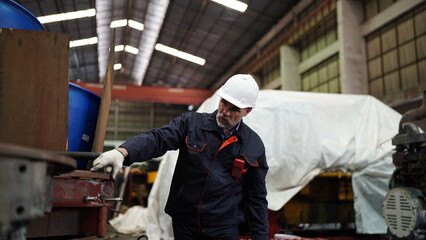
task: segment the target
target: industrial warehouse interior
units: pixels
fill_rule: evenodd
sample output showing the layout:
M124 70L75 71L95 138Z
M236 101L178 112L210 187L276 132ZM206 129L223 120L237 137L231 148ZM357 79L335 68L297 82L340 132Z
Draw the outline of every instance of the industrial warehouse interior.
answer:
M202 208L217 192L206 187L210 178L215 176L214 162L222 149L254 141L253 137L231 144L219 122L220 107L229 104L239 110L249 111L232 127L231 136L238 136L248 126L261 140L268 170L264 179L265 197L265 214L262 225L251 218L252 211L246 205L257 186L249 177L262 168L262 161L245 152L232 157L233 164L243 157L241 169L229 163L229 176L234 186L244 188L241 198L230 199L237 211L245 214L237 226L239 240L329 239L334 240L422 240L426 238L426 87L426 0L5 0L0 1L0 240L50 239L109 240L140 239L175 240L177 217L169 214L185 208L181 201L170 207L169 200L182 195L189 201L195 194L198 213L185 218L184 223L198 222L193 227L204 232L215 217L202 219ZM187 116L213 115L217 109L216 128L222 129L221 142L210 155L210 167L202 178L205 184L198 194L195 175L185 176L191 183L174 192L174 182L186 174L177 174L185 157L205 155L215 146L214 140L193 143L190 134L199 128L188 126L176 147L167 133ZM226 86L237 75L253 78L259 89L255 103L240 108L233 101L251 103L249 99L227 98ZM155 136L158 144L140 140L138 144L145 144L138 160L135 155L133 136ZM113 151L123 164L91 169ZM233 87L234 92L249 92L251 85L241 84ZM162 150L160 143L168 146L164 154L150 154ZM228 225L230 217L216 219ZM235 176L234 169L243 170L241 175ZM263 149L259 143L251 151ZM200 166L192 163L190 172Z

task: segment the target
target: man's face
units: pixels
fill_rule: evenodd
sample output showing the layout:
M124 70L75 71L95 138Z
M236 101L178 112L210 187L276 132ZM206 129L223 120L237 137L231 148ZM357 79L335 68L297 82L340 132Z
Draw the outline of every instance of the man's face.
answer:
M242 109L234 105L222 98L219 103L218 112L216 116L216 120L219 127L226 129L230 129L236 126L241 119L250 113L252 109L250 108L246 108Z

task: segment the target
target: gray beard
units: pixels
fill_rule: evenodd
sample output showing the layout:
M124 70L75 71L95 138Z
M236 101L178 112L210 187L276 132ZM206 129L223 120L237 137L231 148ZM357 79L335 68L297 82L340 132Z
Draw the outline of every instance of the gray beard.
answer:
M229 118L223 116L222 114L218 113L217 113L216 117L216 121L219 127L226 129L231 129L236 126L237 123L232 123L229 119ZM226 124L224 124L218 119L220 118L224 119L226 120Z

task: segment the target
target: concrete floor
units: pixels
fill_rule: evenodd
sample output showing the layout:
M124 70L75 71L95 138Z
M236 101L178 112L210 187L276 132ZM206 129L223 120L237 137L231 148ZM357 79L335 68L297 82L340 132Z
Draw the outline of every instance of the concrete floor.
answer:
M108 223L107 229L108 235L111 237L108 239L113 240L147 240L147 238L141 237L143 235L130 235L119 233L112 227Z
M140 236L135 236L120 234L116 234L118 235L112 235L110 239L113 240L145 240L148 239Z
M109 236L108 240L146 240L148 239L140 236L142 235L134 235L136 236L130 235L119 233L113 228L109 225L108 224L107 231Z
M27 240L79 240L147 240L147 238L146 237L142 237L142 235L131 235L119 233L113 229L109 224L107 227L107 233L104 237L92 236L65 236L61 237L39 238L30 238Z
M87 237L67 238L62 238L60 239L67 240L147 240L147 238L144 238L140 236L135 236L123 234L119 234L113 233L112 234L108 234L104 237L99 237L95 236ZM57 237L56 240L58 240ZM41 239L36 239L39 240ZM49 239L51 239L50 237ZM30 238L29 240L31 240Z

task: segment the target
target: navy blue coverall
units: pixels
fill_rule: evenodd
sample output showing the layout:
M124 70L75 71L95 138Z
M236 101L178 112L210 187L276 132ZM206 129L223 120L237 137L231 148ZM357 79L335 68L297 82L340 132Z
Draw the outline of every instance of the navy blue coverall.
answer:
M216 122L216 111L212 113L196 113L192 112L183 114L161 128L153 129L146 133L135 136L121 145L128 151L129 155L125 160L124 164L129 165L134 162L146 161L163 155L166 151L179 149L179 155L173 177L169 195L165 210L172 218L173 222L185 223L199 228L210 227L237 226L247 220L253 240L268 240L268 225L265 177L268 170L263 142L255 132L242 122L234 135L227 139L222 138L221 129ZM240 178L231 175L233 164L236 158L244 160L243 174Z

